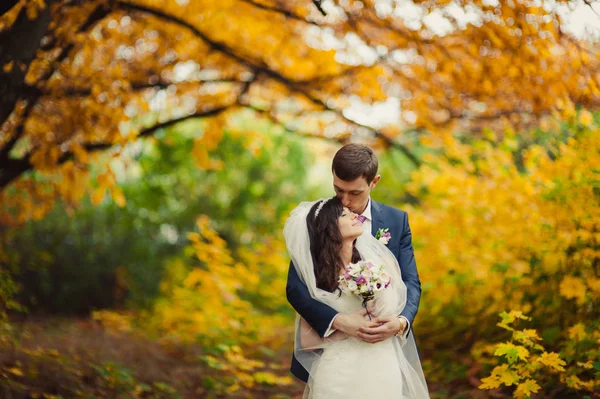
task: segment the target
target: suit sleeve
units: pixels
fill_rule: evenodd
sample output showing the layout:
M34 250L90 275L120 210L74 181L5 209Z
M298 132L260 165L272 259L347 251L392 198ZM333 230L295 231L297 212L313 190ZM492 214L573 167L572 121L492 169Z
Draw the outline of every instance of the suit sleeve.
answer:
M417 270L412 243L412 235L408 220L408 215L404 213L402 233L400 240L400 245L398 251L398 258L403 280L407 287L407 299L405 307L400 315L406 317L410 324L412 325L418 311L421 293L421 285Z
M320 337L324 337L333 319L339 313L327 305L312 298L306 286L300 279L293 264L290 261L286 290L287 300L301 317L309 323L316 331Z

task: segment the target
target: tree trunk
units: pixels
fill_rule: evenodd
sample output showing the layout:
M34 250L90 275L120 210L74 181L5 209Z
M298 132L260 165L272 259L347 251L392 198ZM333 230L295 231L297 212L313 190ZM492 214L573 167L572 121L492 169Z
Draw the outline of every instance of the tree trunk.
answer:
M38 12L37 19L29 20L25 7L21 10L13 25L8 29L0 34L0 126L4 123L12 112L19 98L25 98L30 91L25 84L25 77L42 39L46 33L48 25L51 19L50 2L46 2L46 7ZM4 13L18 2L15 0L11 0L1 5L0 12ZM4 68L12 61L12 69Z

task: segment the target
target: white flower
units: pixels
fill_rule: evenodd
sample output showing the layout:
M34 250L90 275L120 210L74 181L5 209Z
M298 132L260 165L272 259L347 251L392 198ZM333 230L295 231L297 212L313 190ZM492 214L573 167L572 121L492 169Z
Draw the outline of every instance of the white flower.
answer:
M350 267L349 273L352 277L356 277L360 274L361 270L361 267L357 264L351 264L349 265Z
M373 270L372 271L372 279L375 280L379 280L382 272L381 268L377 268Z
M379 242L385 245L387 245L389 241L391 238L391 233L390 233L388 228L383 229L381 228L376 232L375 237Z
M347 286L350 291L354 291L357 290L358 286L357 286L356 282L351 280L347 282Z
M363 277L368 280L372 278L373 278L373 274L371 270L369 269L367 269L363 271L362 274Z
M348 284L344 277L340 277L339 281L338 279L339 285L342 290L343 291L348 288Z

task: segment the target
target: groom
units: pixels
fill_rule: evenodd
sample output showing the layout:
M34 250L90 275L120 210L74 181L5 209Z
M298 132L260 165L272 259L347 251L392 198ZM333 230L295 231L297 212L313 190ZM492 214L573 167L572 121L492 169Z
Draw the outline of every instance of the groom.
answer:
M388 229L391 236L387 245L398 261L401 270L402 278L407 288L407 296L405 308L400 315L381 315L369 322L364 316L366 311L362 309L354 313L339 313L322 302L312 299L305 284L301 281L294 266L290 262L286 291L288 301L294 308L316 331L322 337L326 337L338 330L369 343L376 343L397 335L406 337L418 310L421 288L415 262L407 213L375 201L370 198L370 192L377 184L382 176L377 175L378 165L377 157L369 147L356 144L350 144L341 148L335 155L332 163L333 183L335 192L345 206L358 215L363 221L364 234L371 234L375 236L379 229ZM293 356L291 368L292 374L304 382L308 381L308 373Z

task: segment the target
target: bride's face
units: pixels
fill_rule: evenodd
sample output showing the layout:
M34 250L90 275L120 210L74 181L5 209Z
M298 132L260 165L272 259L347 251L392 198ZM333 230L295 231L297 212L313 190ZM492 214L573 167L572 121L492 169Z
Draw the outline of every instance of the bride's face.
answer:
M338 219L338 225L343 239L354 239L361 235L363 231L362 227L362 223L358 220L357 215L349 210L348 208L344 207L342 213Z

